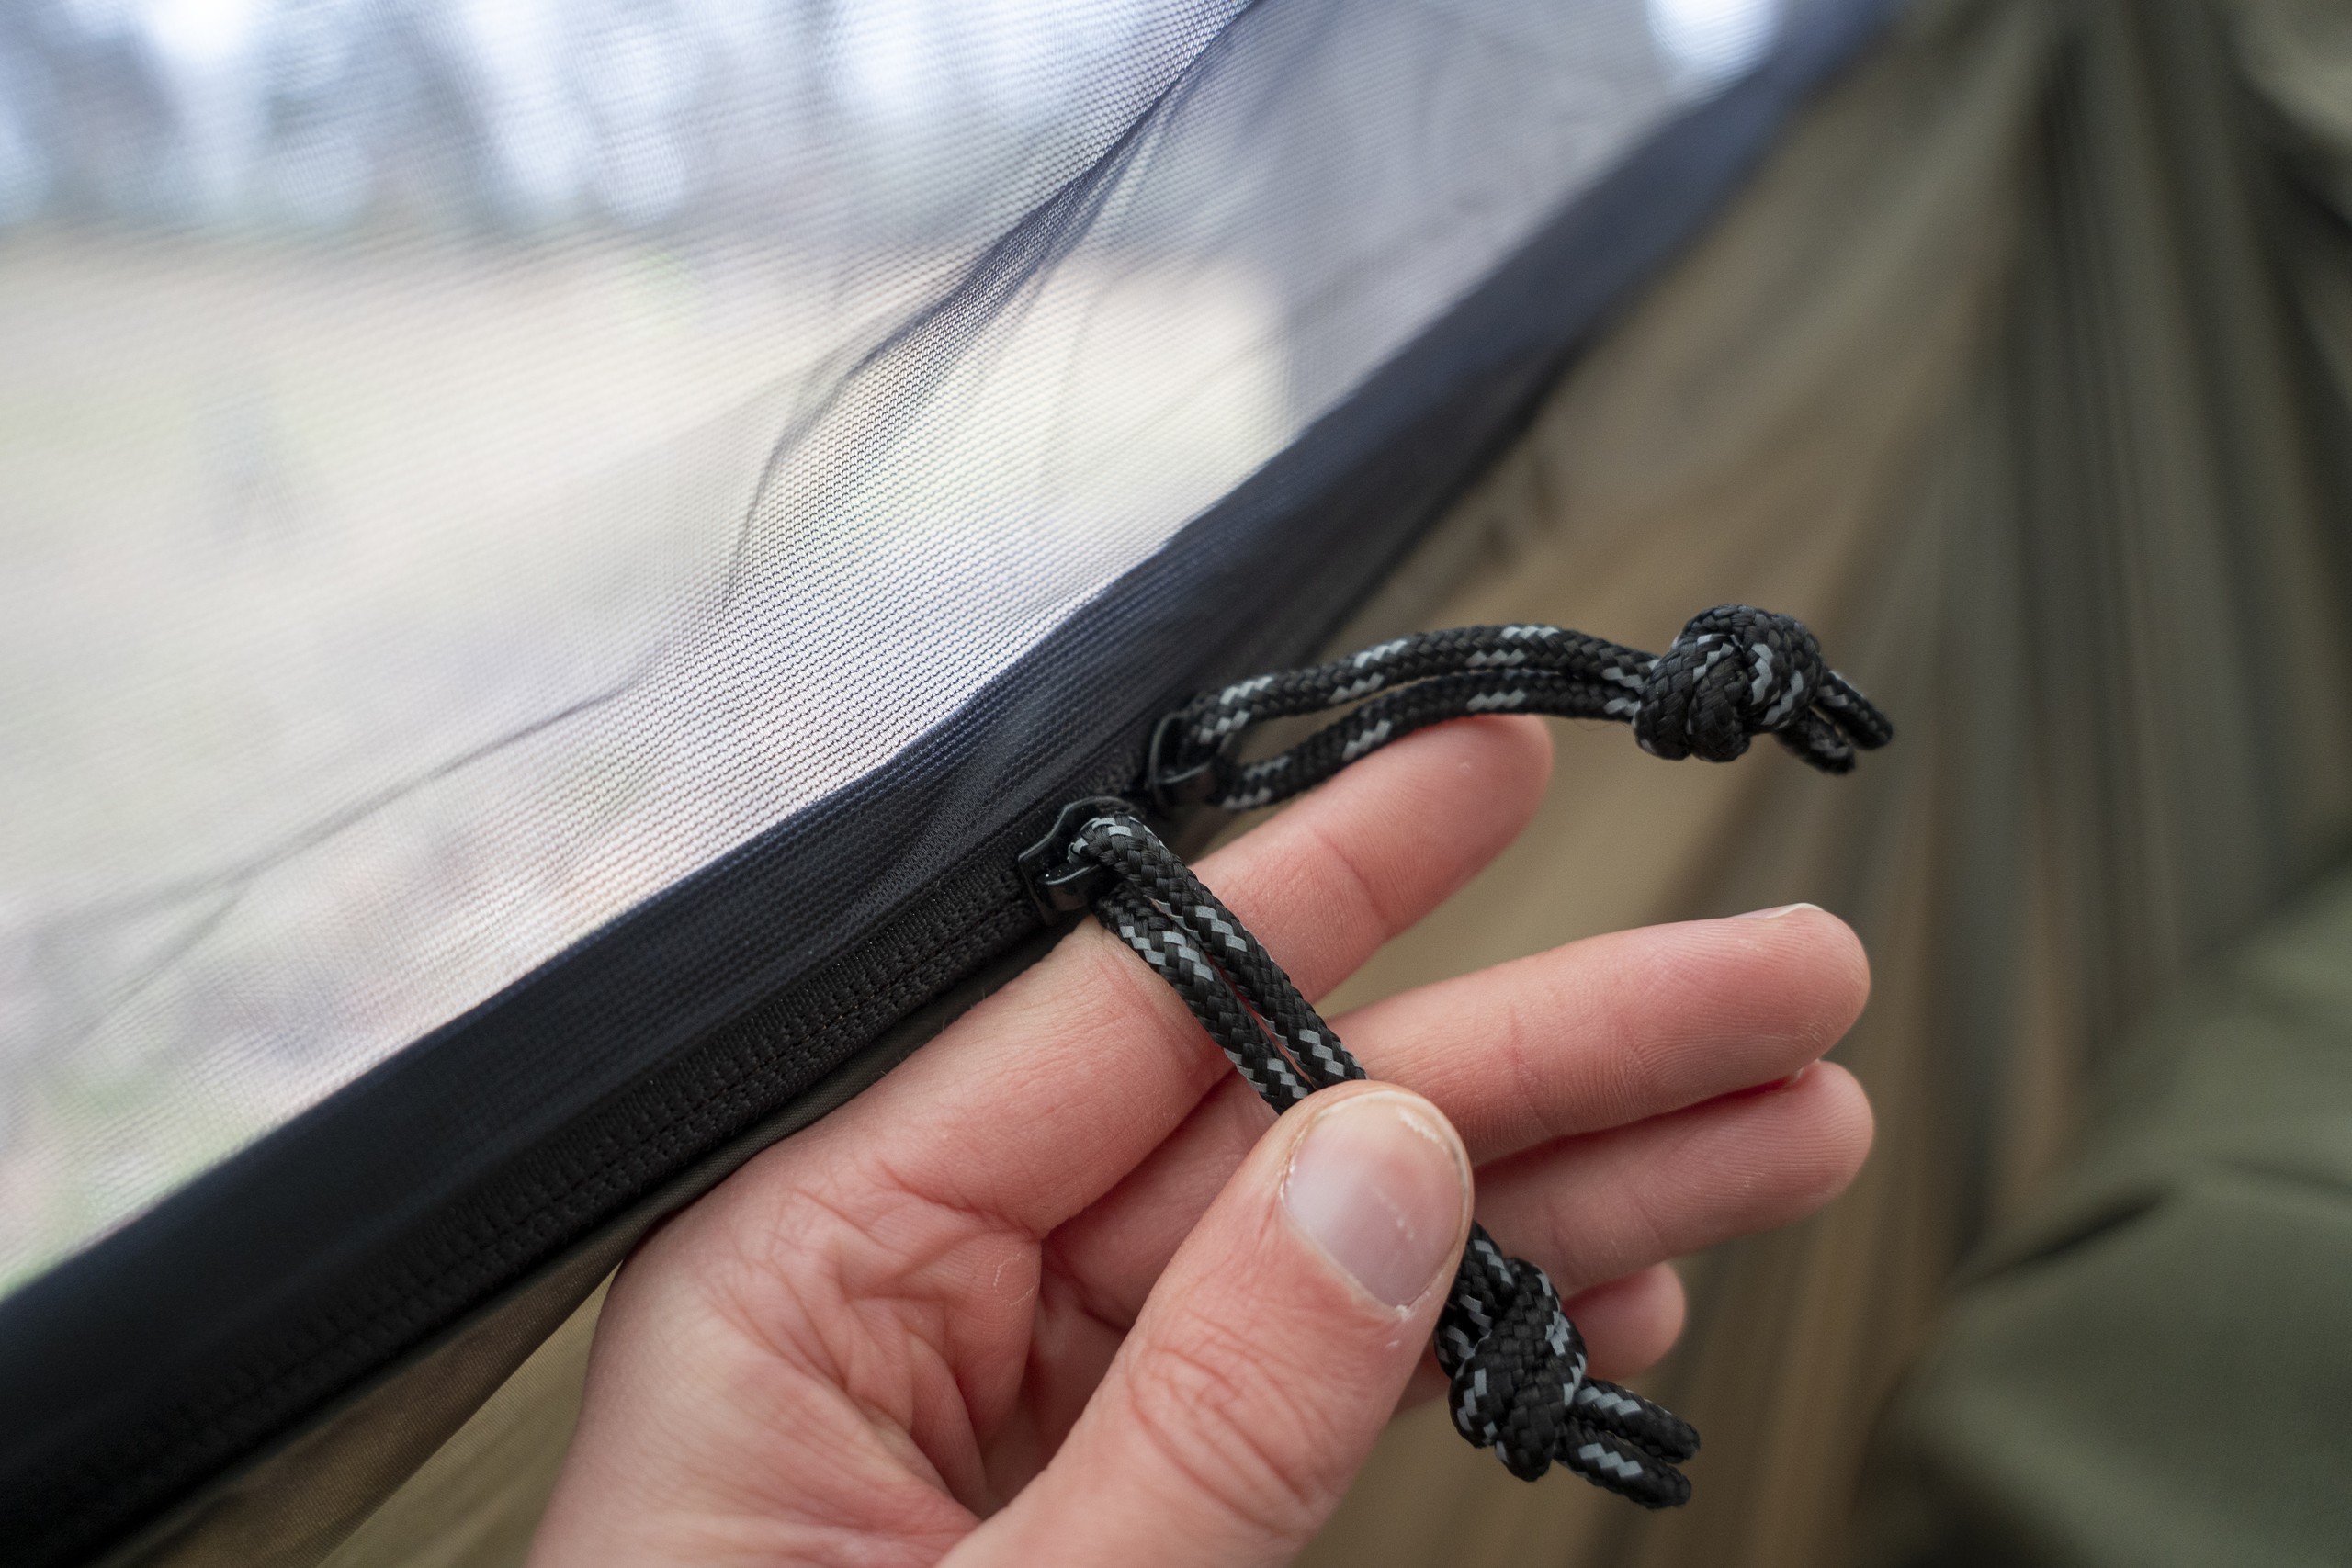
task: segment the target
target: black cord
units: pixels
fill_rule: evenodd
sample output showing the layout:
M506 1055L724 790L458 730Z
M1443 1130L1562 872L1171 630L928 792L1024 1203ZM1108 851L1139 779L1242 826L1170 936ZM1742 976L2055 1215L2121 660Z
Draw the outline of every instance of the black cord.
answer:
M1519 712L1630 722L1643 749L1665 760L1735 761L1757 734L1772 734L1801 760L1827 773L1850 772L1856 750L1873 750L1892 740L1893 727L1851 684L1825 665L1813 633L1791 616L1730 604L1695 616L1661 657L1559 627L1538 625L1463 627L1401 637L1324 665L1251 678L1197 697L1164 719L1155 736L1146 790L1162 810L1204 799L1230 811L1269 806L1311 788L1370 750L1427 725L1485 712ZM1233 756L1247 731L1271 720L1320 712L1356 702L1363 704L1343 719L1273 757L1243 764Z
M1855 751L1886 744L1893 728L1849 683L1824 667L1813 635L1794 619L1729 605L1694 618L1662 658L1551 626L1471 627L1406 637L1322 666L1238 682L1170 714L1155 734L1145 791L1158 802L1205 798L1232 810L1271 804L1311 787L1362 755L1416 728L1472 713L1513 711L1628 719L1653 755L1727 761L1743 753L1752 734L1772 733L1807 763L1830 773L1850 771ZM1319 1089L1367 1075L1259 942L1148 826L1137 806L1118 797L1096 797L1066 806L1051 832L1019 858L1034 891L1048 909L1088 908L1172 987L1252 1088L1279 1113ZM1452 1418L1467 1441L1492 1449L1512 1473L1532 1481L1555 1462L1652 1509L1681 1505L1690 1492L1678 1466L1697 1451L1699 1437L1686 1422L1626 1389L1587 1376L1584 1344L1544 1270L1509 1256L1475 1223L1435 1334L1434 1353L1450 1380ZM1272 759L1241 765L1231 759L1241 736L1257 724L1363 701L1353 713Z

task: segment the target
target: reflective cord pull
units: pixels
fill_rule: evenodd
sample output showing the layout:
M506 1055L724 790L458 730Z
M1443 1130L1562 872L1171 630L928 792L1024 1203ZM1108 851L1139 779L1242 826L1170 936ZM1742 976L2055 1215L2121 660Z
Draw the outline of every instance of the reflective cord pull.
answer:
M1366 752L1425 725L1487 711L1626 718L1653 755L1729 761L1767 732L1824 773L1849 772L1855 752L1886 744L1893 727L1856 689L1824 666L1812 633L1787 616L1731 605L1694 617L1665 656L1655 657L1553 626L1467 627L1402 638L1319 667L1258 677L1199 697L1165 719L1155 732L1145 792L1157 803L1205 799L1231 810L1271 804L1313 786ZM1248 930L1155 834L1134 802L1107 795L1072 802L1019 863L1033 892L1048 912L1088 908L1172 987L1245 1079L1279 1115L1317 1089L1367 1076L1339 1038ZM1524 1480L1539 1478L1555 1461L1649 1508L1680 1506L1690 1494L1679 1465L1697 1451L1699 1438L1688 1423L1626 1389L1587 1376L1584 1343L1543 1269L1506 1255L1476 1223L1435 1332L1434 1353L1451 1382L1449 1407L1457 1430ZM1261 763L1232 761L1239 738L1255 724L1354 703L1363 705L1298 745Z
M1830 774L1850 772L1856 750L1873 750L1892 740L1893 726L1849 682L1825 665L1813 633L1792 616L1729 604L1692 618L1662 657L1559 627L1541 625L1461 627L1400 637L1320 666L1254 677L1197 697L1164 719L1155 732L1145 785L1152 804L1163 811L1203 800L1231 811L1269 806L1306 791L1374 748L1429 725L1480 713L1531 713L1629 722L1642 749L1665 760L1735 761L1757 734L1770 734L1807 764ZM1277 755L1244 764L1233 759L1241 737L1259 724L1360 703L1346 717Z

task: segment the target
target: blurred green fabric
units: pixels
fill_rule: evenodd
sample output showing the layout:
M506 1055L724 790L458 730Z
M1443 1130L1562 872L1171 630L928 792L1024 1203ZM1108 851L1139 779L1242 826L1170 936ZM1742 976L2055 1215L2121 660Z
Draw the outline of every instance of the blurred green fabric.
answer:
M2086 1147L2066 1175L1973 1267L1928 1353L1897 1398L1863 1490L1862 1562L1894 1568L1996 1563L2063 1568L2332 1564L2352 1559L2352 871L2262 928L2109 1060Z

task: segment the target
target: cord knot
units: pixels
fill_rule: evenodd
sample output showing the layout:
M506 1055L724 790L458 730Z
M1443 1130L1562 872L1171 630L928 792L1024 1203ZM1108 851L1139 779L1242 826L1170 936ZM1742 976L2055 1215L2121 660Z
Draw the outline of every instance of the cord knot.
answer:
M1472 1254L1497 1290L1473 1319L1487 1319L1451 1372L1452 1413L1458 1431L1470 1441L1491 1449L1512 1473L1527 1481L1547 1472L1569 1410L1585 1380L1586 1354L1581 1336L1566 1315L1549 1280L1541 1269L1504 1255L1491 1244L1473 1240Z
M1642 749L1665 760L1694 756L1714 762L1730 762L1745 753L1756 734L1781 734L1801 727L1829 728L1812 709L1829 683L1817 640L1804 624L1787 615L1743 605L1724 605L1695 615L1644 675L1632 725Z
M1396 638L1313 668L1255 676L1199 695L1164 716L1153 733L1140 793L1165 813L1202 800L1233 811L1267 807L1313 787L1358 758L1428 725L1481 713L1521 713L1631 722L1644 749L1661 758L1728 761L1743 755L1755 735L1770 734L1806 764L1830 774L1851 772L1857 754L1892 740L1893 725L1859 690L1825 664L1815 635L1793 618L1744 605L1725 605L1693 617L1663 657L1557 626L1530 624L1460 627ZM1246 762L1238 755L1246 735L1268 722L1353 705L1345 716L1279 753Z
M1689 1497L1689 1482L1676 1467L1698 1450L1697 1434L1687 1423L1635 1393L1588 1376L1585 1346L1547 1275L1534 1264L1506 1256L1481 1226L1476 1226L1441 1320L1435 1346L1441 1366L1450 1375L1450 1414L1464 1438L1492 1450L1514 1475L1532 1482L1556 1461L1609 1489L1652 1508L1678 1506Z

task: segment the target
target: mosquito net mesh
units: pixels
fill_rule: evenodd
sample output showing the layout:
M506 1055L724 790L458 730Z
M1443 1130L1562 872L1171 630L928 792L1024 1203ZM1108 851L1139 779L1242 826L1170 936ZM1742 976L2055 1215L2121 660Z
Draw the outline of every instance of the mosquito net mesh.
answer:
M1440 6L1104 1L501 5L164 0L16 7L0 26L0 384L12 412L1 440L0 709L0 1280L39 1270L651 894L890 758L1327 412L1657 124L1754 62L1783 18L1756 0L1473 0Z

